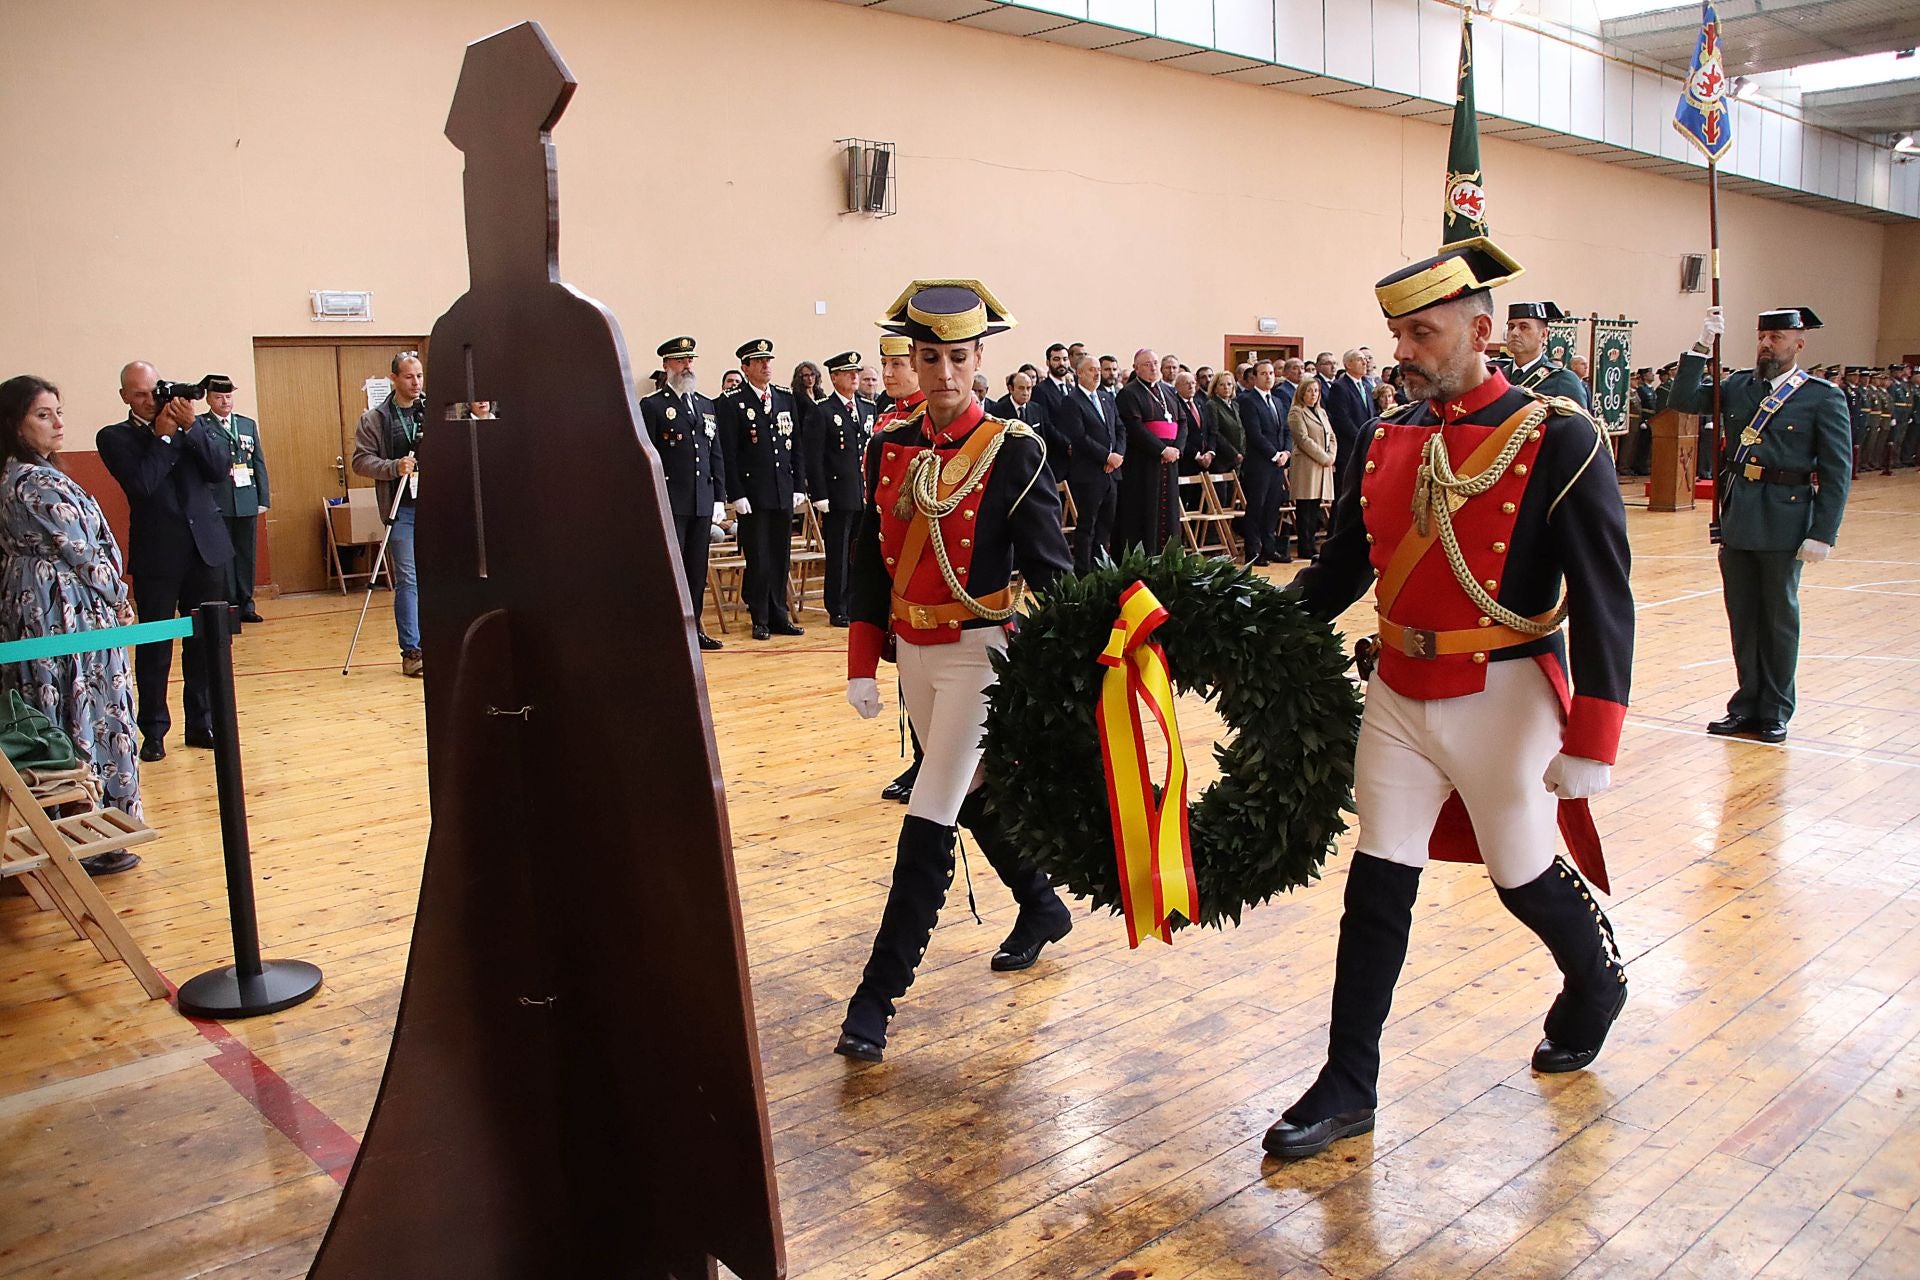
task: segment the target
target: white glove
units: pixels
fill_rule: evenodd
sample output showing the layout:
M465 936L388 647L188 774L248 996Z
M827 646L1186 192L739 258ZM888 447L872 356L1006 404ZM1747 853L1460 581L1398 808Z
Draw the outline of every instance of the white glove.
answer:
M793 501L792 508L795 513L802 511L808 504L808 497L805 493L796 492L793 496Z
M1697 342L1698 346L1711 348L1715 338L1725 333L1725 323L1723 308L1713 307L1708 310L1703 322Z
M727 508L727 504L723 502L716 502L713 506L711 518L711 524L724 524Z
M846 696L848 702L860 715L864 719L871 719L877 716L882 708L880 697L876 680L871 678L855 678L848 681Z
M813 506L816 512L823 514L829 513L829 500L824 499L814 501Z
M1832 549L1831 545L1810 538L1803 541L1796 555L1796 559L1806 564L1817 564L1825 561L1831 553Z
M743 516L752 514L752 507L748 499L743 498L734 501L732 505L734 510L737 515Z
M1608 789L1611 782L1611 766L1590 759L1559 753L1554 756L1543 776L1543 784L1548 791L1560 798L1570 800L1590 797Z

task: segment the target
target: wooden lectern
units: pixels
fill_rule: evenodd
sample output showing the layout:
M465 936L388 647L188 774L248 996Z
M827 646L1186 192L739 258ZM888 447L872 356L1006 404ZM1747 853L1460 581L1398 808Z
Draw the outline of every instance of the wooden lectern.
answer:
M1667 408L1653 417L1649 509L1653 511L1691 510L1694 505L1694 486L1697 469L1700 419L1695 415Z

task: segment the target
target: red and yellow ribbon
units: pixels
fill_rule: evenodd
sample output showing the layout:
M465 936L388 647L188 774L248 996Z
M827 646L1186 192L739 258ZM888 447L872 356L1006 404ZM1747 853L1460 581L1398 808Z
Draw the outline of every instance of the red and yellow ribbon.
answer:
M1175 697L1163 648L1149 637L1170 615L1143 582L1134 582L1120 597L1121 611L1098 662L1107 667L1096 712L1130 946L1136 948L1147 935L1171 943L1170 917L1176 914L1189 923L1198 919L1198 893L1191 853L1187 796L1187 770L1176 721ZM1140 708L1143 701L1154 718L1167 751L1167 772L1157 802L1146 753Z

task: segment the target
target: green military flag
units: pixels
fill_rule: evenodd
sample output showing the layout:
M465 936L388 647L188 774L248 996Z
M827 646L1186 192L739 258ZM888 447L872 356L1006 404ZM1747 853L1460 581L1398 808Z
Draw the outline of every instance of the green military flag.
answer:
M1456 100L1452 125L1446 181L1442 248L1467 240L1488 235L1473 80L1471 12L1463 12Z

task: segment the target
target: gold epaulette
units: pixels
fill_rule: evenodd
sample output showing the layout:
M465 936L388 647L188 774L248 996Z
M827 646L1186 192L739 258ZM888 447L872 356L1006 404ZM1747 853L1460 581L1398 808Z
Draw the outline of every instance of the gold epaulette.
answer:
M918 404L904 416L897 418L890 422L883 428L883 432L889 433L917 426L926 411L926 401Z
M1568 397L1546 396L1529 387L1518 388L1533 399L1547 405L1553 413L1563 416L1580 416L1591 423L1595 421L1591 415L1578 401Z
M1397 416L1412 411L1423 401L1414 400L1398 404L1378 416L1380 420L1393 420Z
M989 420L1002 423L1006 433L1013 436L1023 438L1039 439L1038 433L1028 424L1023 421L998 419L988 415Z

